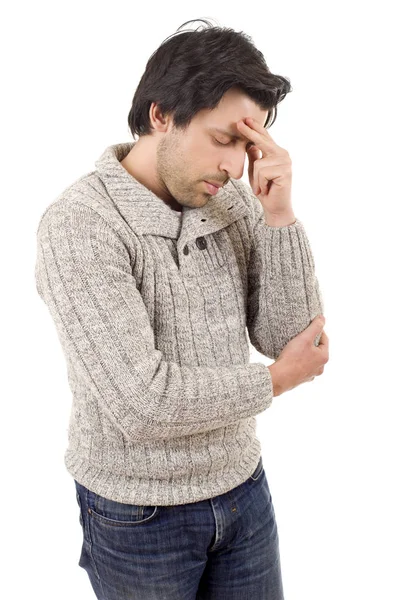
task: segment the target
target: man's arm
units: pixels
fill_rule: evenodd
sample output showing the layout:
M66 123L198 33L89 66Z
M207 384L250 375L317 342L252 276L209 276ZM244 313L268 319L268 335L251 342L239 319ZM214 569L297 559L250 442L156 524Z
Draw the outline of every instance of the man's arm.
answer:
M113 422L130 440L159 439L182 436L214 429L260 413L270 406L273 396L271 373L261 362L244 365L209 367L198 366L190 367L167 361L155 346L154 335L146 308L133 276L130 253L118 233L96 212L82 202L75 201L68 203L55 203L46 213L39 225L37 235L36 287L39 294L46 304L54 321L65 356L83 385L95 395Z
M305 329L316 316L324 312L323 301L315 271L315 264L309 241L303 224L293 216L294 223L279 226L277 221L268 220L261 204L248 185L242 181L235 181L235 186L246 196L247 204L252 208L252 244L248 267L247 326L251 344L261 353L269 358L277 359L286 344ZM292 215L284 215L283 219L290 222ZM275 227L266 223L271 223L275 222ZM316 344L320 341L318 336Z

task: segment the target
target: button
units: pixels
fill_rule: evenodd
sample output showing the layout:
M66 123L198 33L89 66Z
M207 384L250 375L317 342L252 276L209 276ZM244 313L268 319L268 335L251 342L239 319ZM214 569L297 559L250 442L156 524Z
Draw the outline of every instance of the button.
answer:
M206 248L207 244L207 243L204 237L200 237L196 239L196 244L198 247L198 248L202 250Z
M187 245L185 245L183 249L183 252L186 256L189 252L189 250Z

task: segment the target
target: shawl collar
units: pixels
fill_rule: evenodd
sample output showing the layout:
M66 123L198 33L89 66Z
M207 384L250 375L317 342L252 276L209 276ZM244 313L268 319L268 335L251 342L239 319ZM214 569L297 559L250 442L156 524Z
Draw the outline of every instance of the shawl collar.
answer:
M109 195L128 224L136 233L157 235L172 238L179 241L179 247L194 239L214 232L224 228L247 214L247 209L244 201L231 180L214 196L210 196L210 199L204 207L192 208L183 206L182 213L171 209L166 203L150 190L134 178L120 163L136 142L128 142L109 146L95 163L97 174L103 183Z

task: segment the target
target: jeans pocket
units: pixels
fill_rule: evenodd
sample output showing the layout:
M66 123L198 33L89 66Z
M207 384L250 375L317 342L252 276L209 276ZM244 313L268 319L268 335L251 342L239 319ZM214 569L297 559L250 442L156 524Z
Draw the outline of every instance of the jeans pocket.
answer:
M257 481L260 477L262 475L263 469L262 457L261 456L258 464L255 470L251 476L250 477L253 481Z
M122 503L106 498L91 491L88 491L88 511L91 516L98 521L106 525L118 527L134 527L140 524L146 523L154 519L158 512L158 506L146 505L141 505Z

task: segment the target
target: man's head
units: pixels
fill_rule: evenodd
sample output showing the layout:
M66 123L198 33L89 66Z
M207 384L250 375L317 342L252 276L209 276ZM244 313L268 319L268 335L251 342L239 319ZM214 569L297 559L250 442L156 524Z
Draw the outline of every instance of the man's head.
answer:
M174 209L179 211L183 206L198 207L207 203L212 195L205 181L223 186L230 178L238 179L242 178L247 147L252 143L237 130L237 122L247 117L252 117L264 126L272 125L276 117L276 106L291 89L289 81L270 72L260 51L255 48L247 36L226 28L213 27L200 31L191 31L168 38L150 58L135 94L128 118L129 126L133 136L138 135L139 139L122 163L130 172Z

